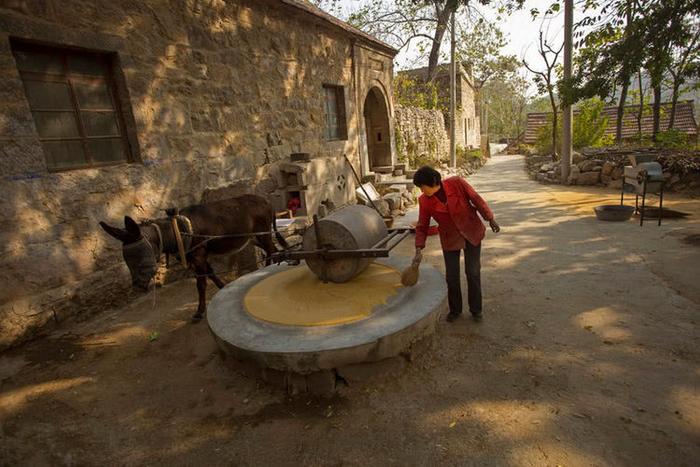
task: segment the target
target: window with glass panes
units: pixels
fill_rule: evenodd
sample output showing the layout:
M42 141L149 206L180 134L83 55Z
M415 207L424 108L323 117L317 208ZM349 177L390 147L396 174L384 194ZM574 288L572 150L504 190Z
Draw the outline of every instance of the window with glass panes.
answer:
M347 139L347 132L345 110L344 90L343 86L324 85L325 99L326 123L326 132L325 136L327 140L342 140Z
M49 170L62 170L112 164L131 160L111 72L111 60L110 55L36 46L27 44L13 44L13 51Z

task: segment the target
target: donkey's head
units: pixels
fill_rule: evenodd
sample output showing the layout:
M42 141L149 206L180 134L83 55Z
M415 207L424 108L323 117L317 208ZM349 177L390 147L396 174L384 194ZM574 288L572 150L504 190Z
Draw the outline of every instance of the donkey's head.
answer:
M138 287L144 290L148 290L149 284L156 272L158 258L154 247L146 236L143 235L140 227L132 218L125 216L124 220L125 228L112 227L102 221L98 224L111 236L122 242L122 249L123 257L130 271L133 286Z

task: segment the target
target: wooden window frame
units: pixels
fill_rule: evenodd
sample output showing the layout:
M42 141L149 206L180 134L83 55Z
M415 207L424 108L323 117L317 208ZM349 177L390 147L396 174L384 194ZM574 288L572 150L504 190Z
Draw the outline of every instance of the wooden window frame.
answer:
M49 165L49 158L45 156L48 172L60 172L118 165L134 162L135 160L130 147L125 118L123 113L114 72L115 60L114 54L65 48L32 44L13 40L11 44L13 53L19 52L50 54L59 57L62 68L62 73L41 72L21 70L18 64L17 69L24 87L26 81L43 82L51 82L65 84L68 89L72 106L71 110L65 109L34 108L27 95L27 101L34 120L34 113L49 112L71 112L75 120L78 136L70 137L44 137L37 135L40 142L80 141L83 152L84 163L73 165L69 167L56 167ZM82 109L73 83L102 83L106 85L113 106L109 108L98 108ZM86 112L114 112L118 135L88 135L82 113ZM95 160L94 156L89 148L89 141L120 140L123 148L123 158L118 160L100 162ZM105 74L101 76L83 74L69 70L68 60L71 56L95 58L103 63Z
M345 103L345 87L341 85L327 84L323 84L324 94L324 109L325 115L324 136L327 141L344 141L348 139L346 110ZM336 125L332 125L332 117L328 103L330 91L334 93L335 102L336 114L335 112Z

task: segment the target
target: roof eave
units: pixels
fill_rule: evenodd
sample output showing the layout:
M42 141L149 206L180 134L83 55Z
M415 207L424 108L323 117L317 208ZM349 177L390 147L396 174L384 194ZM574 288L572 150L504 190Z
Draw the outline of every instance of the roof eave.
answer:
M363 42L389 55L393 58L398 54L399 50L382 41L371 35L366 33L343 21L310 4L296 0L279 0L283 3L289 6L305 12L325 21L351 35Z

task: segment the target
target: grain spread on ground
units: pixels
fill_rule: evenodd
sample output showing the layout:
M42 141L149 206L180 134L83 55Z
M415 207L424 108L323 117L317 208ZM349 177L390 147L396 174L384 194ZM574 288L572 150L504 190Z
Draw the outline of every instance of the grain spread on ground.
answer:
M352 322L368 317L377 306L384 304L395 294L400 286L400 275L398 271L388 266L372 263L362 274L348 282L340 284L330 282L325 284L304 265L275 274L257 284L245 295L244 302L246 310L257 319L278 324L301 326L315 326L332 325Z

